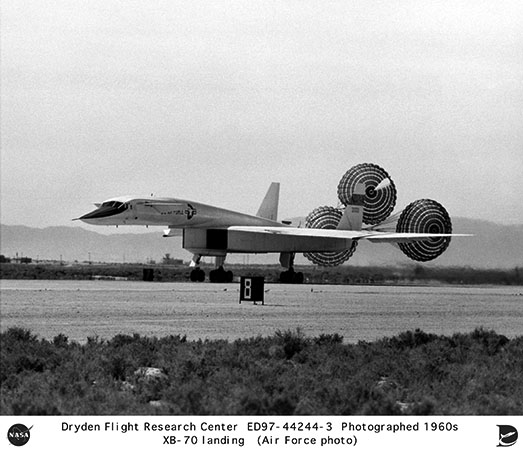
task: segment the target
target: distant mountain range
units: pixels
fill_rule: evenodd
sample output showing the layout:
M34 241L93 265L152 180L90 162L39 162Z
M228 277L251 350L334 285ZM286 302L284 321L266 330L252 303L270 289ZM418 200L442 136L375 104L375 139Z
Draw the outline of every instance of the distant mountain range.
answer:
M126 233L124 227L121 234L106 235L76 227L50 227L42 229L23 226L0 225L0 246L1 254L10 257L25 256L41 260L83 261L102 262L138 262L143 263L153 260L160 263L167 252L173 258L189 261L192 255L181 248L181 235L163 239L161 228L149 233ZM454 238L446 252L435 260L425 264L433 266L468 266L476 268L508 269L523 266L523 225L510 226L497 224L492 222L453 217L453 231L457 233L472 233L474 237ZM388 244L374 244L362 241L358 246L356 254L345 264L362 266L369 265L382 265L415 264L398 249ZM241 263L278 264L278 254L263 255L228 255L227 263ZM297 255L296 264L306 264L309 262L301 255Z

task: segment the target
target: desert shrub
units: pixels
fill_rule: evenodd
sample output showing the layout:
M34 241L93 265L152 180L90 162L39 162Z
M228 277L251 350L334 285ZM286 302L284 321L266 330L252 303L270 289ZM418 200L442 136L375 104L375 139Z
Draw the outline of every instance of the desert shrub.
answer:
M187 341L185 337L175 336L160 338L119 335L107 341L92 336L84 345L69 341L65 335L58 335L52 341L40 340L25 329L11 329L0 334L0 414L218 414L381 414L518 414L523 408L523 337L509 339L492 331L479 329L467 334L456 334L449 337L427 334L420 330L410 331L374 342L342 343L342 337L335 334L309 338L298 329L294 331L277 331L273 336L227 341ZM138 367L155 367L161 369L163 376L147 380L137 372Z
M291 359L295 355L300 352L304 349L309 345L309 341L303 334L301 330L299 328L294 332L289 330L283 331L278 330L275 334L277 344L281 345L287 359Z
M438 338L433 334L428 334L424 332L417 328L414 332L410 331L400 333L397 337L393 337L389 339L390 344L400 349L413 348L424 345Z
M430 398L422 398L421 400L410 405L407 410L408 414L413 415L433 415L436 407L434 400Z
M482 328L477 328L471 333L471 338L475 341L481 344L485 349L489 355L493 355L497 353L504 345L508 343L509 339L503 335L499 335L492 330L486 330Z
M33 335L30 330L19 327L14 327L9 329L4 333L2 333L3 341L4 345L11 345L15 343L23 343L36 342L37 339L36 335Z
M313 341L316 345L324 345L341 344L343 341L343 336L342 336L337 333L333 333L335 334L322 334L318 337L314 338Z
M60 334L54 337L53 340L53 344L57 347L67 347L68 343L68 337L61 333Z

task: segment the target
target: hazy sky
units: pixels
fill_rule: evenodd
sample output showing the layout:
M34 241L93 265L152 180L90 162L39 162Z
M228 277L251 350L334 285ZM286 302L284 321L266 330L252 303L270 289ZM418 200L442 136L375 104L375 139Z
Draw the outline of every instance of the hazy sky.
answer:
M82 225L69 220L93 209L92 203L118 195L140 193L187 198L254 214L271 181L281 181L280 218L305 215L318 205L337 205L336 185L344 172L357 163L374 162L387 170L397 185L399 209L417 198L433 198L444 205L452 216L464 216L510 224L523 223L523 8L522 0L413 1L266 1L78 1L12 0L1 4L1 222L35 226Z

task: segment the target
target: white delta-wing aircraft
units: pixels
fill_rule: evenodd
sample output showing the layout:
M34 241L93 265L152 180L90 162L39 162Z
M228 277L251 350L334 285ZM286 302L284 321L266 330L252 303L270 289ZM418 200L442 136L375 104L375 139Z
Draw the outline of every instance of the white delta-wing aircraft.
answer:
M422 262L434 259L446 251L452 236L467 236L462 234L452 234L451 220L445 208L435 200L423 199L412 202L401 212L391 215L396 202L396 189L394 183L386 171L377 165L364 163L354 166L344 174L338 185L338 207L324 206L316 208L306 217L304 227L292 226L290 221L277 221L280 183L271 184L256 215L250 215L178 198L136 197L126 196L113 198L96 205L96 209L78 218L87 224L116 226L120 225L165 226L164 237L172 236L172 229L183 229L183 248L194 254L191 264L192 269L190 277L192 281L205 281L205 273L199 266L201 256L212 256L216 258L216 269L209 273L210 282L230 282L233 278L232 272L224 270L223 266L227 253L280 253L280 264L288 270L281 273L280 281L286 283L303 283L303 273L294 271L294 258L296 253L303 253L313 263L323 266L335 266L343 263L353 255L360 240L394 244L411 259Z

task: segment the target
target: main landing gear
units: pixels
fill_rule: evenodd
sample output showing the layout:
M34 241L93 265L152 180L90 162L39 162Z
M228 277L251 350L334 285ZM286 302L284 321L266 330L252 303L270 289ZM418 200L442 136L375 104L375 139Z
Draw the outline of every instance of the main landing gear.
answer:
M304 276L302 272L295 272L293 268L292 267L288 270L280 273L280 281L281 283L290 284L303 284L304 278Z
M223 267L225 257L216 257L216 269L209 272L209 281L212 283L231 283L233 280L233 271L226 271ZM190 280L193 282L205 282L205 273L199 266L201 255L195 255L190 265L195 268L190 272Z
M283 267L288 268L288 271L281 272L280 277L280 282L287 284L303 284L304 276L302 272L294 272L294 261L295 253L281 253L280 258L280 262Z

